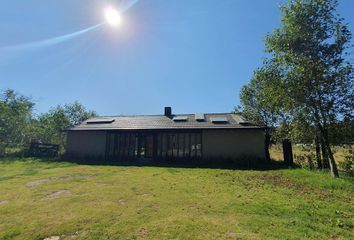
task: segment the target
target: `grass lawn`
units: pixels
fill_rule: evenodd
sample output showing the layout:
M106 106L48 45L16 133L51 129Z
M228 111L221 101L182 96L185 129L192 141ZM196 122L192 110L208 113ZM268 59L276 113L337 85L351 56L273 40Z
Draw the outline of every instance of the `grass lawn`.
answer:
M44 239L55 235L63 239L354 239L353 229L354 195L354 182L352 178L333 179L327 174L299 169L270 170L266 171L214 169L117 166L94 166L65 163L46 162L34 159L3 160L0 163L0 239Z

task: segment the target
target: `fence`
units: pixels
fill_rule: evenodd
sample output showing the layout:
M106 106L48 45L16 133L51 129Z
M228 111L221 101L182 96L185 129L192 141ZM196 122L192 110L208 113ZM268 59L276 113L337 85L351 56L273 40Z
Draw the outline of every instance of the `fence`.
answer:
M48 144L42 143L32 142L29 150L28 155L32 157L54 157L58 156L59 146L60 145L54 144Z

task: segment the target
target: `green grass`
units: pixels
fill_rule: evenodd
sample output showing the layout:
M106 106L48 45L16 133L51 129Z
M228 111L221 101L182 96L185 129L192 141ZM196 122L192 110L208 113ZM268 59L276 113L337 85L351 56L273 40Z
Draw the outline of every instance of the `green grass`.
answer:
M52 236L59 236L63 239L353 239L354 183L352 178L332 179L327 173L313 172L302 169L288 169L263 171L215 169L114 166L93 166L64 163L46 162L34 159L24 159L12 160L0 160L0 239L42 239ZM50 195L65 190L62 195Z

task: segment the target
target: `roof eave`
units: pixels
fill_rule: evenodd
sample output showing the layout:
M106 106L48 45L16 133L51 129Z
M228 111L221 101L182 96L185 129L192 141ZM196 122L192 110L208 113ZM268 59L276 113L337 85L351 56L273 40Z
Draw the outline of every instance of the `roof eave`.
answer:
M264 130L268 129L265 127L261 127L255 126L253 127L250 126L246 127L215 127L211 128L205 127L201 127L195 128L197 127L189 128L71 128L63 130L62 129L63 132L78 131L132 131L137 130L135 131L152 130L201 130L242 130L240 129L247 130L252 130L250 129L259 130Z

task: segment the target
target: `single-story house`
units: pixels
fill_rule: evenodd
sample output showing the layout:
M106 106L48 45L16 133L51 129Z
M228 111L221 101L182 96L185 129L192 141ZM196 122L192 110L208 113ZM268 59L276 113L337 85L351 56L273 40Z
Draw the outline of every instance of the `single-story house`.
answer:
M145 115L98 117L87 120L77 126L67 129L67 154L81 158L89 157L100 158L112 161L116 161L130 159L149 159L153 160L176 159L236 159L245 157L259 159L265 159L265 129L247 121L237 114L228 113L188 114L173 114L171 107L165 107L164 115Z

